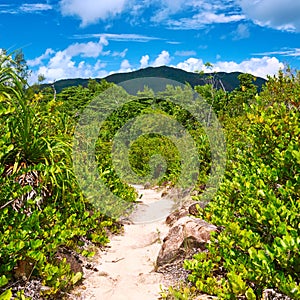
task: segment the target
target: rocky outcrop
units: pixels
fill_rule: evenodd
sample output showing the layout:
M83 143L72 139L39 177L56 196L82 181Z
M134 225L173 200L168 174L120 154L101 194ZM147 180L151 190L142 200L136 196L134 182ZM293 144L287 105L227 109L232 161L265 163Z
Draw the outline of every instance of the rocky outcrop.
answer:
M170 226L170 227L174 225L175 222L179 220L179 219L189 215L197 216L198 214L198 207L204 208L204 205L200 202L196 201L198 202L189 201L183 206L181 208L177 209L170 214L166 219L166 224Z
M202 220L192 217L188 216L184 216L175 222L164 239L163 244L158 255L157 260L157 267L163 266L163 265L171 263L194 249L197 249L197 251L205 251L206 245L210 239L210 233L217 230L217 227L206 222Z

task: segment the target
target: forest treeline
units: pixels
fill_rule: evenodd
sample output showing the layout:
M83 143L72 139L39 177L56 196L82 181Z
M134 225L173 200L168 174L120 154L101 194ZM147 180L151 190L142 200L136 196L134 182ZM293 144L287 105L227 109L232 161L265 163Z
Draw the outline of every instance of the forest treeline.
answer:
M188 72L181 69L176 68L167 66L160 66L158 67L149 67L141 69L134 71L122 73L115 73L107 76L103 78L95 78L96 81L99 82L103 79L110 83L118 84L128 80L132 80L137 78L141 78L158 77L165 78L176 81L183 84L187 83L193 87L199 85L203 85L206 83L210 76L215 75L219 80L215 83L215 87L220 88L223 86L227 91L231 91L239 86L238 76L242 74L241 72L232 72L228 73L224 72L210 73L200 73ZM74 78L70 79L63 79L52 82L57 92L61 92L64 88L81 85L86 88L90 79L78 78ZM266 80L260 77L257 77L254 83L258 88L258 90L261 90L262 85L265 84ZM44 83L40 86L45 87L50 86L51 84Z
M226 169L220 188L205 208L200 208L198 217L218 226L220 230L213 234L207 252L196 254L192 260L186 260L183 265L190 273L187 283L179 289L171 288L161 295L168 299L193 299L198 292L217 296L221 299L261 299L264 289L272 288L294 299L300 299L300 233L300 81L300 72L288 69L279 71L276 76L270 77L259 93L254 83L255 77L249 74L241 74L239 87L230 92L215 88L214 74L207 78L207 85L194 87L194 91L203 97L212 108L222 126L226 139ZM78 86L68 87L57 93L52 86L41 89L38 84L29 86L27 82L28 71L24 59L3 53L0 58L0 264L0 299L26 299L23 288L33 279L39 282L41 298L60 298L82 278L82 272L74 273L65 259L57 259L57 253L67 248L86 256L94 255L91 249L85 247L86 240L100 246L108 243L108 232L118 232L120 225L117 219L95 208L82 190L74 173L72 156L74 132L81 114L91 100L116 86L103 80L99 82L90 79L87 87ZM123 106L112 112L100 129L95 148L96 163L99 176L114 194L127 203L129 211L137 196L135 190L127 184L126 178L120 178L112 163L112 141L118 130L138 115L159 114L172 117L188 131L196 143L200 164L194 199L199 201L210 172L211 162L210 144L202 127L191 113L172 101L172 97L190 95L191 86L180 87L168 86L158 97L147 87L133 96L120 87L116 88L116 92L130 98ZM134 171L143 177L151 171L150 158L157 153L163 155L166 161L165 172L159 179L160 184L167 182L175 185L181 173L181 158L174 144L164 135L147 133L151 128L130 145L129 160ZM145 127L150 126L145 117Z

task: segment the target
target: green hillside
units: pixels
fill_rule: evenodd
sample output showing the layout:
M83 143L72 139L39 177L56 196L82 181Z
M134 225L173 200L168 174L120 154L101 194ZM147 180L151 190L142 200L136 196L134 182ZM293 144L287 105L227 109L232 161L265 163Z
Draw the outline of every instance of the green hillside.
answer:
M162 66L160 67L150 67L131 72L125 73L121 73L113 74L103 78L97 78L96 81L101 81L101 79L105 79L106 81L115 83L117 84L129 80L137 78L150 77L158 77L165 78L183 83L183 84L188 83L193 87L197 85L205 85L207 77L213 75L209 73L201 74L189 72L179 69L166 66ZM218 80L217 88L221 88L220 80L221 81L226 91L231 91L238 87L239 83L238 76L243 73L237 72L227 73L223 72L219 72L215 75ZM86 87L89 79L78 78L74 79L65 79L59 80L54 83L55 88L58 93L62 91L62 89L67 87L80 85ZM266 81L265 79L258 77L255 83L259 90ZM44 87L49 85L47 83L41 86ZM143 89L142 85L139 89Z

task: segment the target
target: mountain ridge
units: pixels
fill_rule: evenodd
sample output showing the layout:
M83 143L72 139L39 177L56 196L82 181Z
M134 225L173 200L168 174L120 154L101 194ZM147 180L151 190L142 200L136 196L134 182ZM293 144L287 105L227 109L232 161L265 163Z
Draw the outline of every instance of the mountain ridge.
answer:
M49 86L54 84L55 88L57 92L61 92L61 90L67 87L82 85L83 87L87 87L89 79L94 79L98 81L104 80L118 84L125 81L138 78L149 77L165 78L179 82L183 84L188 83L193 87L197 85L202 85L206 84L209 76L214 75L217 80L216 88L225 88L225 90L230 92L239 86L239 82L238 77L243 72L234 72L226 73L228 72L205 73L195 73L172 67L166 66L162 66L158 67L149 67L141 69L135 71L119 73L115 73L102 78L81 78L63 79L56 81L52 84L43 84L40 86L44 87ZM258 88L260 90L266 81L265 79L257 76L254 83Z

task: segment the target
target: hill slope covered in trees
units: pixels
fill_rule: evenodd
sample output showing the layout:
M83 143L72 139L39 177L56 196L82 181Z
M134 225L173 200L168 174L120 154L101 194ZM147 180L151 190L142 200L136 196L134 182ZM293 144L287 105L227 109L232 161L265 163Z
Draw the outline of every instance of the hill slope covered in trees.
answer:
M98 83L101 79L105 79L107 82L118 83L137 78L148 77L159 77L166 78L172 80L177 81L183 84L188 83L193 87L199 85L203 85L206 83L208 76L215 75L217 79L216 88L222 88L220 80L226 91L231 91L238 87L239 83L238 76L243 73L237 72L227 73L223 72L219 72L215 74L205 73L207 74L201 74L189 72L179 69L166 66L162 66L160 67L149 67L147 68L125 73L118 73L107 76L103 78L97 78ZM63 88L81 85L85 88L88 84L88 79L76 78L78 79L65 79L59 80L54 83L57 92L61 92ZM258 77L257 78L254 84L258 87L259 91L262 86L266 81L265 79ZM48 85L42 85L44 87Z

